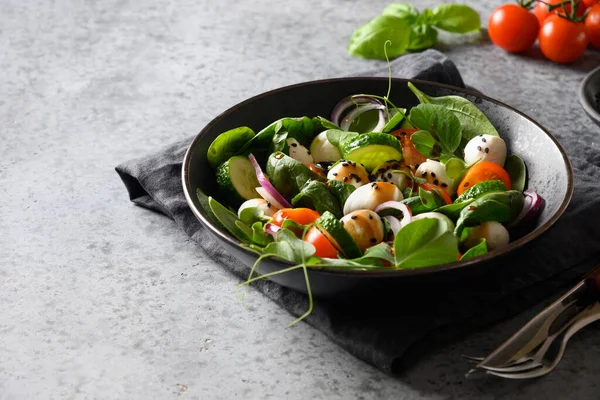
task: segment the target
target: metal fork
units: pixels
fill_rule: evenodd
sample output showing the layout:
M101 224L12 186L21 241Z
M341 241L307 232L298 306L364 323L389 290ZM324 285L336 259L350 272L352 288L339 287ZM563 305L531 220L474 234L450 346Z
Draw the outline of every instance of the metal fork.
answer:
M560 341L553 341L557 337L552 338L552 342L548 345L544 344L536 353L533 357L516 365L512 365L504 367L493 367L479 366L489 374L510 379L529 379L543 376L551 372L560 362L564 355L567 344L571 337L586 326L600 319L600 303L596 302L583 311L567 330L561 330L564 334ZM550 350L554 350L553 358L549 359L546 358ZM556 343L559 343L557 348Z

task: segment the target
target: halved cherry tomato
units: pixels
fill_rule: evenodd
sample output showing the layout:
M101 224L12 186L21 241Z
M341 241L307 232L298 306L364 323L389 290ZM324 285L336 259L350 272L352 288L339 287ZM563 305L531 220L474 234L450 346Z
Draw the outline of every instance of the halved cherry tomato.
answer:
M273 224L281 227L285 220L290 219L301 225L307 225L312 223L321 216L317 211L307 208L283 208L276 212L273 216Z
M508 173L501 167L497 164L485 161L481 161L470 168L465 175L463 179L458 186L457 193L459 196L465 191L469 189L473 186L479 183L490 180L501 180L510 191L511 187L511 182Z
M585 20L585 26L587 35L592 45L600 50L600 2L591 7Z
M444 200L446 204L452 204L452 200L448 194L439 186L429 183L425 183L420 185L420 187L427 191L430 191L435 190L436 193Z
M587 8L591 7L596 4L600 2L600 0L582 0L583 5Z
M321 168L317 166L313 163L312 163L308 165L308 168L313 172L324 177L326 177L326 175L325 171Z
M396 137L400 140L402 147L403 162L407 165L412 166L416 166L415 169L419 166L418 165L426 161L426 157L421 154L415 147L410 139L413 133L417 132L418 129L407 128L403 128L392 132L390 134Z
M494 10L490 16L488 23L488 31L491 41L497 46L509 52L522 52L528 49L533 45L537 38L540 26L538 20L534 14L530 13L528 9L522 6L515 4L504 4Z
M539 22L540 28L546 19L551 15L556 14L560 14L564 15L563 7L558 7L552 11L548 11L548 5L554 5L562 3L565 0L545 0L544 2L538 1L536 3L533 10L533 14L535 15ZM577 9L576 16L579 17L583 16L587 7L586 1L580 2L575 2L580 4L578 4ZM566 2L565 7L567 14L570 14L572 9L570 4Z
M303 240L311 244L315 247L316 251L314 255L318 257L325 258L338 258L338 251L329 241L317 228L313 226L307 233Z
M539 34L539 46L543 54L549 59L555 62L562 63L572 62L578 59L584 52L589 43L589 39L586 33L586 28L584 22L575 22L562 17L558 15L552 15L544 21Z

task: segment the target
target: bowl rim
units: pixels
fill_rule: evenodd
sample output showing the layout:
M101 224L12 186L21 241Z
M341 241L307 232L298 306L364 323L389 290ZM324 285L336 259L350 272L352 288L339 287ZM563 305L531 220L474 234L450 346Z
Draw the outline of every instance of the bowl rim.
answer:
M579 101L584 110L587 114L600 122L600 111L598 110L589 102L585 92L587 86L591 79L597 75L600 75L600 66L599 66L588 73L584 78L581 83L579 87L579 94L578 92Z
M403 277L432 274L433 273L471 267L477 264L485 265L487 261L507 254L521 247L534 240L546 232L563 214L571 201L574 190L573 167L564 149L558 141L550 132L529 116L513 107L483 94L477 91L425 80L398 78L392 78L392 82L405 83L411 82L416 85L422 85L433 86L476 97L506 108L525 118L546 134L558 149L566 166L568 179L566 194L557 210L551 218L539 228L512 242L505 249L492 251L486 254L463 261L456 261L451 263L410 269L397 269L386 271L342 270L338 268L317 267L310 268L309 271L338 276L365 277ZM333 82L365 80L369 81L388 81L389 77L343 77L309 81L276 88L251 97L225 110L210 121L194 138L185 153L181 175L184 194L189 207L202 224L220 239L252 257L259 258L258 253L243 246L239 241L215 226L207 217L204 210L196 208L191 197L196 195L196 188L192 188L189 179L189 174L193 148L209 129L225 116L243 106L266 96L303 86L328 84ZM286 266L292 266L296 263L277 257L273 257L277 262Z

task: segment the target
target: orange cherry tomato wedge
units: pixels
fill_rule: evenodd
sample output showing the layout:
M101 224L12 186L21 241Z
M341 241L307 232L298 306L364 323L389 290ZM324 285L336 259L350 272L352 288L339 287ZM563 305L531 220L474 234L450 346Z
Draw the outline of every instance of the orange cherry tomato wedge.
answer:
M435 190L435 193L439 195L445 202L447 204L453 204L452 200L448 194L440 186L429 183L423 183L425 184L418 185L422 188L427 191L430 191Z
M312 223L321 216L317 211L307 208L283 208L276 212L273 216L273 224L281 227L285 220L290 219L301 225L307 225Z
M325 258L338 258L338 251L329 241L317 228L313 226L307 233L303 240L311 244L315 247L316 251L314 255L318 257Z
M457 193L459 196L465 191L469 189L473 186L479 183L490 180L501 180L510 191L511 187L511 182L508 173L499 165L491 162L481 161L470 168L458 186Z

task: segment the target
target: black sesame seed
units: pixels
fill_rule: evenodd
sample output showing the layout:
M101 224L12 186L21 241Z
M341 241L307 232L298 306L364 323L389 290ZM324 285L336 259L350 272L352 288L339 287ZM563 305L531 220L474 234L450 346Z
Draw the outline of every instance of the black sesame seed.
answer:
M382 178L383 182L388 182L388 179L385 177Z
M375 183L374 182L373 187L376 191L377 190L379 189L378 185Z
M385 168L382 168L378 169L378 171L379 173L383 173L387 171L386 170Z
M347 182L348 181L348 177L344 177L343 180L343 182Z
M387 175L388 179L391 179L392 177L392 173L388 173Z
M369 214L368 217L371 221L373 219L373 215L371 214Z
M431 172L431 176L435 178L436 176L437 175L433 172Z
M448 185L445 183L443 183L442 182L441 187L446 188Z
M422 177L426 177L427 176L427 172L426 171L422 173Z
M355 180L358 184L359 183L363 180L359 177L356 177Z
M271 206L272 206L270 202L267 202L267 208L271 208Z
M483 137L483 134L480 134L479 137Z
M486 146L485 151L486 154L489 153L489 147L488 149Z
M293 147L297 147L299 145L296 143L291 143L292 148Z
M371 185L371 187L375 187L377 185L374 181Z
M354 220L358 218L357 217L356 215L352 215L351 218L352 219Z
M436 185L438 185L439 182L438 179L434 179L433 183Z
M488 141L484 138L483 138L480 140L484 143L485 143Z
M344 167L348 167L350 165L347 163L342 163L343 168Z
M338 175L338 173L334 173L331 175L336 176Z
M418 163L417 164L416 163L414 167L416 168L414 169L419 169L417 168L421 165Z
M310 155L312 153L309 151L307 151L307 154Z
M482 147L481 146L477 146L477 150L480 151L482 151Z
M372 238L370 239L371 243L376 243L377 241L377 239L376 238Z
M354 167L356 167L356 163L354 162L353 162L350 164Z

